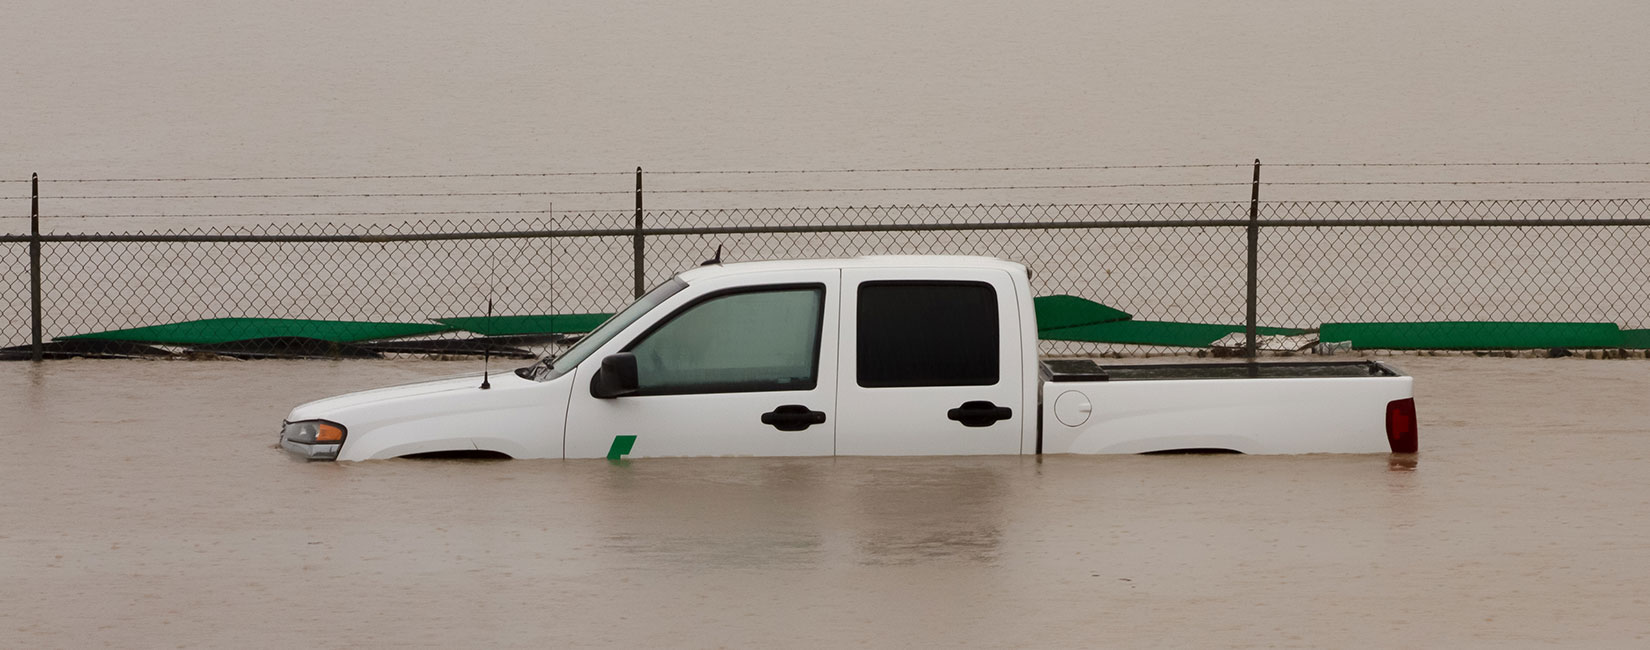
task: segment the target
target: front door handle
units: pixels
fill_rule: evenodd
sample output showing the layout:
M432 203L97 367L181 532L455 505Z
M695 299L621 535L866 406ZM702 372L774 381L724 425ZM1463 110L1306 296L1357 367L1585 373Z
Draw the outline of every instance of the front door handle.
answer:
M989 401L969 401L956 408L950 409L947 413L948 419L959 422L968 427L987 427L998 421L1012 418L1012 408L997 406Z
M826 422L826 413L819 411L814 411L803 405L791 404L779 406L773 411L762 414L760 419L763 424L770 425L781 431L801 431L815 424L822 424Z

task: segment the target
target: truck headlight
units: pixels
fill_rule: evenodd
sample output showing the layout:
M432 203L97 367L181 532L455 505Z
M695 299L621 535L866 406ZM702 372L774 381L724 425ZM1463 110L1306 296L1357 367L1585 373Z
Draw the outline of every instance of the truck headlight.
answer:
M303 421L284 423L281 436L281 446L291 453L310 460L331 460L337 457L347 432L343 425L325 420L307 420Z
M311 420L287 423L283 431L283 437L294 442L305 444L339 444L343 442L346 430L343 426L335 423L319 420Z

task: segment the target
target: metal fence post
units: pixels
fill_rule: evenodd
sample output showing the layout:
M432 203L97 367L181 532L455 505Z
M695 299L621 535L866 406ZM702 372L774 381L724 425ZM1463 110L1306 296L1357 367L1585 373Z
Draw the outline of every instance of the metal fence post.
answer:
M639 165L636 169L635 204L635 212L634 216L635 232L633 236L634 286L634 296L639 299L645 292L644 279L643 201L642 169Z
M1247 231L1247 296L1246 339L1245 346L1246 358L1253 362L1257 356L1257 302L1258 272L1258 237L1259 233L1258 212L1258 201L1260 189L1260 160L1255 158L1253 173L1251 201Z
M42 307L41 284L41 249L39 219L39 202L38 173L32 173L31 178L31 218L30 269L32 324L31 360L37 362L43 361L42 332Z

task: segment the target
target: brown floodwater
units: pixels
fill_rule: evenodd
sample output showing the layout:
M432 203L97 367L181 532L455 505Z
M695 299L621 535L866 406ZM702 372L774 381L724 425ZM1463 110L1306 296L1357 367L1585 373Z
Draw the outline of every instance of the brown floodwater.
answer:
M1387 456L710 459L607 461L383 461L349 464L295 462L273 445L280 418L295 403L342 391L473 370L474 363L420 362L68 362L0 364L0 597L0 644L8 647L445 646L1248 646L1642 645L1650 629L1650 362L1397 356L1418 379L1423 451L1413 464Z

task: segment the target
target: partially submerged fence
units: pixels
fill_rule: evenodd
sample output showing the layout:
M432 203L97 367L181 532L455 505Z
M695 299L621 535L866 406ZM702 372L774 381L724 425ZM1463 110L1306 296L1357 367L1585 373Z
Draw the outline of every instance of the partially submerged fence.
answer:
M1311 328L1342 321L1508 321L1617 323L1621 328L1650 328L1650 199L1615 200L1236 202L1059 205L994 205L572 213L528 219L369 225L295 224L155 232L0 236L0 343L16 346L82 333L208 318L249 317L410 322L485 314L490 302L498 314L606 313L622 307L635 293L722 251L724 261L887 254L985 254L1026 263L1037 295L1064 293L1085 297L1150 320ZM1054 353L1141 352L1156 349L1142 345L1048 342Z

